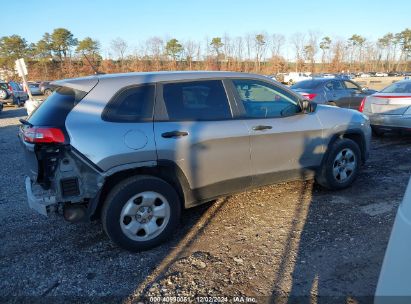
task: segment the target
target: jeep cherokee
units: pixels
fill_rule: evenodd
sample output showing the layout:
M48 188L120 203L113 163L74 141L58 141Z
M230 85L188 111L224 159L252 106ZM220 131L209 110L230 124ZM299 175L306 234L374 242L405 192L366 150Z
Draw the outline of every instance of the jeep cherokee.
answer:
M368 157L371 133L368 118L357 111L310 103L284 86L263 76L243 73L225 72L152 72L103 75L57 81L52 83L58 87L27 120L22 120L19 136L24 149L28 175L25 182L29 206L44 215L56 212L62 213L65 219L73 222L100 218L108 237L121 247L134 251L149 249L168 239L178 224L181 210L236 192L288 180L315 178L320 185L330 189L341 189L351 185L358 173L359 167Z

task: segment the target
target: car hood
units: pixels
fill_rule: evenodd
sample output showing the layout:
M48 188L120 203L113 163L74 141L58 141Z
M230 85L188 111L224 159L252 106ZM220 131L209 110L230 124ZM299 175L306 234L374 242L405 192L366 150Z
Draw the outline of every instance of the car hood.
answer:
M321 105L317 105L316 113L324 129L324 132L330 134L336 134L355 129L360 130L366 128L368 133L370 127L369 120L367 116L355 110L336 107L335 106Z

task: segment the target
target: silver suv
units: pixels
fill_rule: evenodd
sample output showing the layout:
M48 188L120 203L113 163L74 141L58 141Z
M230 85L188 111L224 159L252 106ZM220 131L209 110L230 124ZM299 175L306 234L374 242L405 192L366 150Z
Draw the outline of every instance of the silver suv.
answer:
M351 185L357 175L360 166L368 157L371 133L368 118L356 111L312 104L287 88L263 76L228 72L154 72L105 75L63 80L53 83L59 87L27 120L23 120L19 135L25 151L28 173L25 183L30 207L45 215L54 212L61 212L66 220L76 221L100 218L104 229L112 241L124 248L134 251L148 249L168 239L179 222L181 210L236 192L281 181L315 177L318 183L330 189L341 189Z

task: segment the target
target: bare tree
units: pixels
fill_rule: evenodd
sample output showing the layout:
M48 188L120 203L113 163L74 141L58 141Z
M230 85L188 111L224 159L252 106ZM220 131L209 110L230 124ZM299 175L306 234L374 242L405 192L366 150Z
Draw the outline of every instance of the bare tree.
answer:
M146 42L147 49L149 54L148 54L152 59L154 63L154 67L156 71L161 69L161 59L162 55L164 52L164 42L161 38L157 37L151 37L153 38L149 38Z
M272 57L280 57L281 55L281 51L286 41L285 36L281 34L280 34L275 33L271 35L271 38L269 43Z
M240 36L238 37L236 37L234 42L233 45L234 50L233 50L235 58L236 58L236 70L238 71L242 71L243 52L244 46L244 41L242 37Z
M123 71L123 67L125 55L128 48L128 45L126 41L119 37L117 38L112 40L110 44L111 49L116 56L117 57L116 59L120 61L120 67L121 71Z
M184 46L184 52L188 65L189 70L192 70L192 64L198 48L196 43L190 39L183 44Z
M299 66L303 65L304 61L303 58L305 43L306 39L305 34L299 32L295 33L291 36L291 42L295 52L295 58L296 62L295 69L297 71L299 70Z

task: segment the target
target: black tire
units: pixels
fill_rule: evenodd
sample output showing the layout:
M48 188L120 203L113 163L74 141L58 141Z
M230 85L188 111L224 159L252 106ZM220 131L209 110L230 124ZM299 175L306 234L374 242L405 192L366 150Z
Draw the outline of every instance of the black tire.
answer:
M52 94L52 90L48 89L45 89L44 94L44 95L48 96Z
M357 144L353 140L342 138L344 139L337 139L332 145L329 149L327 153L320 169L316 177L317 183L326 188L332 190L336 190L343 189L349 187L353 183L357 176L361 162L361 153L360 149ZM336 159L337 155L341 152L348 151L352 151L355 158L355 168L347 175L347 180L338 180L338 175L336 178L333 172L338 166L338 162Z
M181 203L178 194L172 186L160 178L149 176L135 176L119 182L109 193L104 203L102 210L102 222L103 228L111 240L122 248L135 252L150 249L164 242L170 238L179 221L181 213ZM120 220L124 221L125 217L121 220L123 208L130 200L134 196L148 191L157 193L164 197L169 206L169 217L160 234L149 240L142 241L131 239L123 230ZM138 233L143 229L139 229L134 237L138 238ZM135 222L137 215L132 217ZM134 202L138 199L134 199Z
M20 98L16 98L14 103L14 107L19 108L21 104Z
M373 135L377 137L383 137L385 132L373 127L372 130Z

